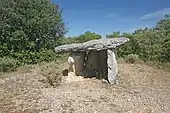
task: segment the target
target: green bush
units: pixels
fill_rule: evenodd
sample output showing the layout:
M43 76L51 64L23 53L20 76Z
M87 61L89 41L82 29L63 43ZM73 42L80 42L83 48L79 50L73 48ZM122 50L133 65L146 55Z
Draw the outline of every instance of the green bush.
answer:
M26 51L23 51L19 53L18 52L11 55L11 57L16 58L17 59L20 66L22 66L26 64L33 64L37 63L38 56L37 58L38 55L36 54L38 53Z
M38 52L24 51L23 51L19 53L14 53L10 55L12 57L18 60L20 62L18 62L20 66L22 66L26 64L34 64L42 62L45 62L56 61L60 56L53 51L54 50L48 49L42 49Z
M131 63L131 64L135 63L139 61L139 56L135 54L129 54L128 56L124 57L126 63Z
M130 41L118 47L118 57L124 57L130 54L135 54L139 55L139 58L144 61L146 62L149 61L155 62L166 63L164 64L170 63L170 15L166 15L164 19L161 20L156 23L155 27L151 28L138 29L136 30L132 33L128 33L120 34L124 37L126 37L130 39Z
M3 72L15 71L18 66L18 61L16 59L7 57L0 57L0 71Z
M46 49L41 49L41 50L38 54L38 63L41 62L45 61L46 62L56 61L59 57L59 55L54 52L55 51L48 49L50 50Z

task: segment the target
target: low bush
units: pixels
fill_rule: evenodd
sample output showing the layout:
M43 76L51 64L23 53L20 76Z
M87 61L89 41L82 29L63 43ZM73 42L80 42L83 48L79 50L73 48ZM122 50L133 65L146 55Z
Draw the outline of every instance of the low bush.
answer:
M63 75L62 74L62 70L60 68L58 63L53 61L54 62L46 63L45 62L40 64L40 68L39 73L47 78L49 84L55 87L59 85L61 81L61 79Z
M126 63L131 63L131 64L135 63L139 61L139 56L135 54L130 54L124 57Z
M38 63L41 62L45 61L46 62L56 61L60 56L53 51L54 50L46 49L41 49L41 51L37 54L38 56L38 60L37 61Z
M18 66L18 61L16 59L8 57L0 57L0 72L4 72L15 71Z

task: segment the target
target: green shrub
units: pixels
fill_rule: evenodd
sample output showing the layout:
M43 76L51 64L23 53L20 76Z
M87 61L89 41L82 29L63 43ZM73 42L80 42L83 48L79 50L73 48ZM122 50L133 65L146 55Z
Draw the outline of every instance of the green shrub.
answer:
M46 49L41 49L40 53L39 51L37 58L38 56L38 61L37 59L38 63L41 62L45 61L46 62L56 61L59 57L60 56L53 51L54 50Z
M3 72L15 71L18 66L18 61L16 59L7 57L0 57L0 71Z
M124 57L126 63L131 63L131 64L135 63L139 61L139 56L135 54L129 54L129 55Z
M53 51L54 50L48 49L42 49L38 52L24 51L22 51L18 53L13 53L9 55L14 58L15 58L19 61L19 65L23 65L22 66L26 64L36 64L42 62L47 62L56 61L60 56Z
M37 63L38 56L37 58L38 55L36 54L38 53L26 51L21 51L23 52L11 54L11 57L16 58L18 61L20 66L22 66L26 64L33 64Z

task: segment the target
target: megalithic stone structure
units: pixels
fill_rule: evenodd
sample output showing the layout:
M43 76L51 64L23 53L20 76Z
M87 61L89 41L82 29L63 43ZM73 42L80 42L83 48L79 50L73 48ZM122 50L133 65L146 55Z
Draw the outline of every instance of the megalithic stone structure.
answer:
M73 52L73 56L75 59L76 74L79 75L91 77L95 76L101 79L107 77L109 83L113 84L115 81L116 77L118 73L118 69L117 64L115 48L129 41L129 39L125 37L120 37L118 38L104 38L96 40L92 40L82 43L78 43L62 45L55 48L55 51L58 53L69 52Z
M113 84L115 81L116 77L118 73L118 68L117 63L116 56L114 52L114 49L108 49L107 52L107 60L108 74L108 79L111 84Z

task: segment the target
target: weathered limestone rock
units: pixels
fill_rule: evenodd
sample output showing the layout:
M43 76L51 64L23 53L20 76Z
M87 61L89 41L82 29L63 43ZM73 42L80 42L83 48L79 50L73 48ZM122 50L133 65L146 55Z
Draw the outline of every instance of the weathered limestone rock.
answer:
M87 53L83 52L75 52L77 53L73 53L73 57L75 61L75 73L78 75L82 75L83 70L84 66L84 64L85 54Z
M116 57L113 48L112 50L108 49L107 51L107 55L108 59L107 57L108 72L108 79L111 84L113 84L115 81L116 77L118 73L118 70Z
M92 51L88 52L86 61L85 62L85 66L87 69L92 71L93 72L97 72L92 74L94 75L92 76L96 76L98 78L103 78L107 76L106 73L107 75L106 71L107 73L107 52L106 50L102 50L100 51Z
M59 46L55 48L55 51L58 52L66 52L70 51L74 52L81 51L88 51L93 50L98 51L102 50L111 49L116 47L120 45L125 43L125 42L129 41L129 39L124 37L121 37L117 38L103 38L96 40L91 40L83 43L69 44Z
M98 55L99 59L99 68L100 74L100 78L106 78L107 76L107 50L101 50L103 51L99 51L99 57Z
M98 58L99 52L97 51L91 51L87 52L85 63L85 71L84 72L85 76L90 77L92 77L97 76L99 68L99 56Z
M86 61L85 62L85 67L92 70L98 70L99 66L98 64L99 64L98 52L96 51L92 51L88 52Z

